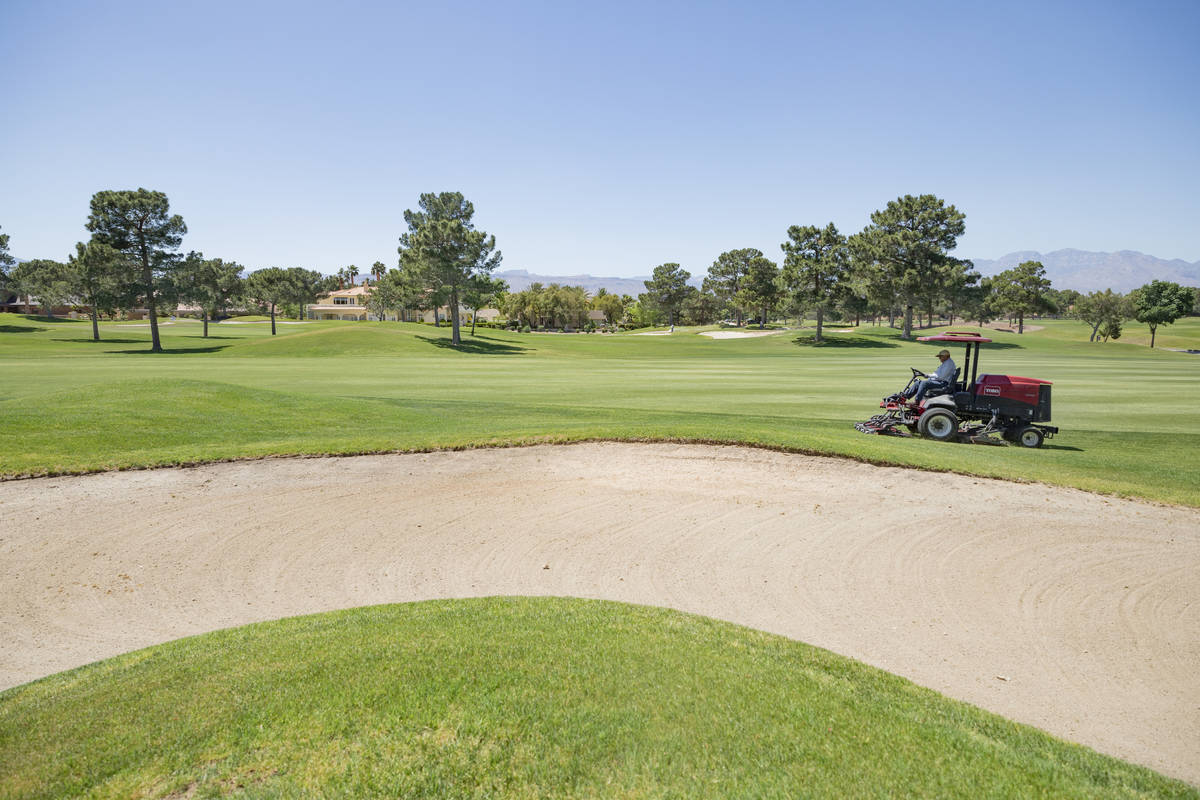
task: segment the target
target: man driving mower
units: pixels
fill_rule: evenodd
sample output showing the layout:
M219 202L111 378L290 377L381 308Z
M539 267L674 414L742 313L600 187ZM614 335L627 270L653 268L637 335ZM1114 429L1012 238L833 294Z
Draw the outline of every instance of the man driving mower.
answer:
M941 362L933 374L907 388L907 390L896 398L908 400L911 396L913 404L919 403L925 396L931 392L935 395L953 391L953 382L957 368L948 349L942 349L936 355Z
M965 343L966 347L964 381L957 384L958 370L947 350L938 351L939 367L930 375L910 367L912 376L901 392L884 397L880 405L884 412L854 426L863 433L898 436L919 435L940 441L966 441L984 444L1001 444L993 435L1028 448L1036 448L1059 432L1058 427L1047 424L1051 418L1051 382L1040 379L992 373L978 374L980 345L993 341L974 332L949 331L919 338L921 342Z

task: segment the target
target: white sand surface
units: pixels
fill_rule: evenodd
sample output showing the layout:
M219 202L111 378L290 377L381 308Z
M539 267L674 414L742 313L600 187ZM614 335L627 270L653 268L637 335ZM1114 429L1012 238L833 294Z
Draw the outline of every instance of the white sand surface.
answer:
M1015 324L1011 324L1006 320L999 320L986 323L982 327L1003 332L1017 333L1019 325ZM1028 333L1043 330L1045 326L1033 324L1027 321L1023 325L1024 332ZM971 331L972 326L977 329L981 326L968 324L959 326ZM956 328L952 326L947 330L953 330Z
M704 331L699 334L716 339L726 339L749 338L773 335L787 332L786 331L776 330L750 331L742 330L721 330L717 331Z
M1112 499L1076 491L732 447L586 444L406 455L269 460L0 483L0 688L176 637L273 618L377 603L490 595L581 596L664 606L725 619L829 648L1011 718L1194 782L1200 782L1200 511Z

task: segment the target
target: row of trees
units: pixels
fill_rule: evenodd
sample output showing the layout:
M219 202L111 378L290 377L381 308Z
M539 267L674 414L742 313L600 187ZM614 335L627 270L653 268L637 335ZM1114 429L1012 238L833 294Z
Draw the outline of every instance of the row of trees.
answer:
M1093 335L1119 336L1120 320L1132 318L1150 325L1152 347L1157 326L1195 312L1200 291L1157 280L1133 292L1123 304L1089 295L1053 289L1041 262L1028 261L990 278L982 278L969 261L950 256L965 228L965 215L933 195L905 195L872 214L869 226L846 238L833 226L791 226L781 247L784 256L781 268L756 249L729 250L713 262L700 291L686 284L691 275L672 262L659 266L638 300L638 306L656 308L673 324L677 315L702 323L711 321L712 313L732 313L741 325L744 313L757 314L761 325L769 313L815 314L817 326L815 340L820 343L825 316L835 312L841 319L888 316L890 325L898 313L903 316L902 338L911 338L915 315L925 314L931 325L936 312L953 323L956 316L984 323L1007 315L1022 334L1026 316L1075 311L1101 320L1093 329Z
M816 341L821 341L825 316L832 312L855 317L903 314L903 338L911 338L914 314L924 310L931 315L938 304L949 304L952 315L962 315L971 303L971 288L979 286L979 275L971 270L971 263L948 255L964 231L965 215L933 195L905 195L871 215L871 224L848 238L833 225L791 225L781 246L784 259L781 267L756 249L748 248L723 252L713 263L700 291L686 284L691 275L672 262L657 267L638 303L661 311L672 324L679 315L733 314L739 326L747 314L756 316L761 326L772 313L814 313L817 321Z
M903 196L873 213L865 229L847 238L832 224L789 227L781 267L754 248L730 250L717 257L699 289L689 284L691 275L676 262L659 265L637 299L600 291L592 298L580 287L537 284L509 296L505 283L490 276L501 260L494 237L474 227L474 206L458 192L420 194L418 210L404 212L408 229L400 238L398 271L376 261L369 272L376 280L366 300L368 311L382 320L392 311L450 308L453 344L460 344L460 309L495 305L510 318L527 325L583 326L589 309L601 309L610 323L652 324L684 322L704 324L732 316L739 325L750 315L762 326L770 315L816 315L818 343L827 314L853 320L903 317L903 338L911 338L915 316L975 319L981 324L1006 315L1023 331L1025 316L1071 310L1093 327L1092 338L1117 338L1122 320L1133 318L1151 325L1152 347L1156 328L1196 308L1194 291L1156 280L1126 298L1110 292L1087 295L1053 289L1040 262L1027 261L992 278L981 278L970 262L950 256L965 228L965 215L933 195ZM240 264L177 252L187 227L161 192L139 191L99 192L92 199L87 226L92 235L65 263L43 260L24 262L9 272L8 235L0 235L0 287L18 288L50 308L73 296L91 308L95 338L97 314L142 305L149 311L153 350L158 351L157 308L164 303L185 302L200 306L205 323L237 298L269 307L274 334L276 308L289 303L301 307L334 288L354 283L360 271L352 265L327 278L312 270L267 268L243 278Z
M98 316L122 309L147 308L153 352L162 352L158 326L159 310L183 302L200 306L207 336L207 321L233 300L247 300L269 308L274 335L276 311L283 304L302 306L333 289L354 282L360 272L352 265L327 278L312 269L268 267L242 278L242 266L196 253L178 253L187 228L181 216L170 213L169 201L164 193L139 188L135 191L102 191L93 196L86 228L92 235L65 263L42 259L24 262L9 270L14 261L8 253L9 235L0 236L0 289L20 292L37 299L48 312L70 299L91 309L94 337L99 339ZM489 275L502 260L493 237L473 226L474 206L459 193L421 194L419 210L404 212L408 230L400 239L400 270L389 272L381 261L370 269L377 282L368 298L368 310L382 318L387 310L399 308L434 309L450 306L454 345L460 344L460 306L478 309L502 295L507 286Z
M552 283L547 286L535 282L522 291L497 297L497 308L511 321L528 327L583 328L589 320L587 312L610 303L609 309L615 309L617 322L623 317L624 307L619 298L601 289L593 299L582 286L568 286Z
M1072 308L1072 315L1091 327L1090 341L1120 339L1124 322L1132 319L1147 325L1151 333L1150 348L1154 347L1158 326L1171 323L1189 314L1200 314L1200 288L1188 288L1172 282L1154 280L1124 296L1108 289L1079 296Z
M168 197L161 192L139 189L135 191L102 191L93 195L86 229L93 234L88 242L79 242L66 262L38 258L12 266L7 234L0 241L0 288L36 299L49 316L57 306L70 302L87 307L93 324L93 339L100 339L98 321L100 314L113 315L122 310L145 307L150 325L152 352L162 352L158 326L159 311L183 303L199 306L204 324L203 335L208 337L208 323L233 303L249 302L269 308L274 335L276 309L283 303L302 305L337 286L337 279L309 269L269 267L244 276L242 265L194 252L185 255L177 252L188 229L181 216L170 213Z

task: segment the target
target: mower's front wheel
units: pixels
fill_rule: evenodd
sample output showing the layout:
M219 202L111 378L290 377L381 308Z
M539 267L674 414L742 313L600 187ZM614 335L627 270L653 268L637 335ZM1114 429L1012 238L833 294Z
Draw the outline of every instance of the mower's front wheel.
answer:
M1041 446L1044 440L1044 433L1039 429L1032 426L1027 426L1018 431L1016 436L1016 440L1021 446L1031 448L1036 448Z
M957 437L959 422L955 414L947 409L935 408L927 411L919 417L918 429L921 434L938 441L951 441Z

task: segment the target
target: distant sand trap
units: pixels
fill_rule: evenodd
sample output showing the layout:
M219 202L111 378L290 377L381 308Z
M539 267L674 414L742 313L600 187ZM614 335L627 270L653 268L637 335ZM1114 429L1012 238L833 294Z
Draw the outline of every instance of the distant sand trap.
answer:
M271 460L0 483L0 688L148 645L206 631L292 615L380 603L492 595L580 596L670 607L732 621L814 644L894 672L937 691L1193 782L1200 777L1200 510L1158 506L1060 489L733 447L586 444L389 456Z
M1009 323L1002 321L994 321L987 323L982 327L1003 332L1014 333L1018 333L1018 325ZM1024 333L1028 333L1043 330L1045 326L1033 324L1026 322L1023 326ZM975 325L976 329L981 326Z
M700 335L707 336L716 339L725 339L748 338L774 335L786 332L777 330L751 331L737 331L721 330L719 331L709 331L701 332Z

